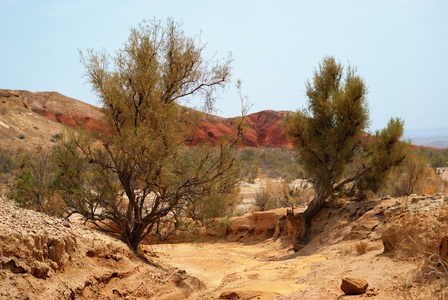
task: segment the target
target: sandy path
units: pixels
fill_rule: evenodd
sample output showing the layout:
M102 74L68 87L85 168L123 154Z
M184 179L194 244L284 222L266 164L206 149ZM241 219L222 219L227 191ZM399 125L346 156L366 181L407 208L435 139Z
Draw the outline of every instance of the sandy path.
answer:
M282 247L281 241L268 240L249 243L219 241L214 243L201 243L197 244L187 243L149 246L157 255L156 261L162 265L184 270L189 274L199 279L204 283L205 287L196 293L191 295L189 299L199 299L204 300L217 299L224 293L237 292L239 297L246 300L253 299L265 300L274 299L338 299L344 293L339 289L342 277L355 277L368 279L369 287L376 292L374 299L379 300L397 298L397 292L396 287L403 283L403 277L416 266L411 263L398 261L387 255L383 255L381 242L369 242L370 246L367 254L359 255L353 254L353 247L357 241L349 241L326 247L320 250L309 248L309 254L292 252L290 247ZM362 299L368 296L364 295L350 296L350 299Z
M287 294L304 289L307 285L294 283L296 279L309 273L312 264L326 259L322 254L303 256L292 255L290 250L282 249L279 243L270 240L254 244L245 244L234 242L224 242L193 244L155 245L150 247L159 256L157 260L161 264L184 270L189 274L198 278L205 284L209 299L218 297L222 292L231 291L242 291L251 292L258 295L255 299L272 299L276 296ZM208 298L204 294L202 299Z

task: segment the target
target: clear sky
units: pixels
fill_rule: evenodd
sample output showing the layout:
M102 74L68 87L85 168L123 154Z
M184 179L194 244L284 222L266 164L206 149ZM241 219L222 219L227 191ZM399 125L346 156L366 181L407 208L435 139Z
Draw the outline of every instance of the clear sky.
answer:
M144 19L172 17L184 23L183 29L188 36L195 36L202 32L201 40L208 43L207 54L225 57L230 50L234 59L233 79L242 79L244 92L254 103L251 112L266 110L296 110L305 106L305 83L323 57L330 54L345 64L350 63L358 67L358 73L364 78L369 90L368 94L372 131L383 128L391 117L399 117L405 120L405 129L419 129L448 127L448 101L446 97L448 84L448 1L423 0L419 1L407 0L366 1L362 0L276 0L272 1L254 0L181 0L175 1L119 0L0 0L0 88L36 91L56 91L73 98L96 105L98 101L83 77L84 70L79 60L78 49L104 49L113 52L122 46L131 29ZM218 115L226 117L237 116L240 112L240 103L235 89L231 88L217 100Z

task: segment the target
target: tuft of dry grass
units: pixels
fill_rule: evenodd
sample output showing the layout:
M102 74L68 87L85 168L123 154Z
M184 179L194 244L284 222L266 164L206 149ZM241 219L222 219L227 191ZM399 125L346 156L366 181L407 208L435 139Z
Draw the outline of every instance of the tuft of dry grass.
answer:
M351 247L345 247L338 250L338 255L341 256L348 256L352 255L353 251L353 248Z
M360 242L355 245L355 250L358 255L360 255L364 254L368 251L369 245L367 242Z
M440 207L430 207L431 203L437 200L432 197L418 199L422 201L414 201L412 209L408 207L409 204L404 197L401 204L402 208L399 213L383 233L383 245L386 247L385 241L396 259L411 260L415 262L416 269L412 272L411 277L403 282L400 291L404 292L404 299L448 299L448 238L447 234L448 230L448 212L444 202L440 204Z

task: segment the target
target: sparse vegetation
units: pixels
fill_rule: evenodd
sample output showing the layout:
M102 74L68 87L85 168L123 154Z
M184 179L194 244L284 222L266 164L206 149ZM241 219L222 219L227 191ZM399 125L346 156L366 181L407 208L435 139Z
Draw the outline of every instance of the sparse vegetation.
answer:
M185 144L198 127L200 113L179 105L194 96L203 98L205 108L209 110L213 108L215 92L229 83L231 58L218 62L208 61L202 58L204 47L195 40L185 36L176 22L169 18L164 25L160 21L144 22L132 30L129 39L114 57L106 52L88 51L87 55L81 54L82 62L86 68L86 75L104 106L104 116L111 134L102 134L83 131L70 135L54 148L59 168L57 176L63 198L71 211L80 214L99 229L119 237L135 251L144 237L151 233L162 238L178 229L183 223L182 218L187 217L204 222L204 218L213 217L225 210L226 194L232 191L237 181L236 161L232 153L235 140L222 139L219 148L207 143L188 149ZM86 164L90 169L89 174L85 173Z
M62 216L65 211L65 206L62 200L56 190L56 179L55 175L57 167L51 158L49 153L40 149L35 153L21 152L16 158L17 169L15 174L17 178L11 186L7 196L15 201L22 207L49 214L50 215Z
M406 156L401 165L393 169L390 174L386 185L382 190L382 194L388 194L395 197L408 196L417 193L422 193L422 190L428 185L430 177L431 169L428 168L428 161L425 153L413 149L409 147L405 150L405 156Z
M307 229L298 239L294 249L299 249L299 244L306 244L309 240L309 229L311 219L317 214L332 195L344 195L357 190L361 191L370 190L377 192L392 167L400 164L404 157L404 151L406 144L400 141L403 131L403 122L398 119L391 119L387 127L381 131L377 131L374 137L362 137L369 120L366 95L367 89L362 79L355 73L355 69L349 66L345 73L343 66L332 57L325 57L315 72L312 82L307 83L308 108L289 115L286 120L285 132L297 149L299 160L304 170L304 175L314 186L314 198L309 204L305 212L300 215L304 218Z
M287 183L301 177L301 168L297 160L295 151L285 148L244 148L239 151L239 156L242 168L241 176L248 181L251 182L259 176L263 176L274 179L279 178L284 179Z
M407 202L399 207L400 211L396 213L394 219L389 221L390 224L383 234L383 243L388 251L391 251L396 258L414 261L417 268L412 274L411 278L404 283L407 298L412 299L445 299L448 294L448 238L446 234L447 227L448 213L445 209L438 209L437 212L414 211ZM421 200L426 201L431 200L431 198Z
M360 255L364 254L368 251L369 247L369 243L361 241L355 245L355 250L358 255Z
M447 167L448 165L448 149L437 150L427 150L422 148L421 151L425 154L427 155L429 163L433 168L440 168Z
M271 179L266 181L264 185L257 193L255 197L256 204L259 210L264 211L284 207L294 207L298 205L307 205L312 198L313 191L307 181L302 181L298 184L288 183L284 180L273 180Z

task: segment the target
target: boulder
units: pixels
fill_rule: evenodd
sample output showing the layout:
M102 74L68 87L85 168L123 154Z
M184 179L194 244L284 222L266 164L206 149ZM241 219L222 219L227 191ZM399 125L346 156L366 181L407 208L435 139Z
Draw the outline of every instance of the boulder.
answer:
M368 286L368 282L364 279L358 278L344 278L342 279L341 290L347 295L355 295L362 294L366 292Z

